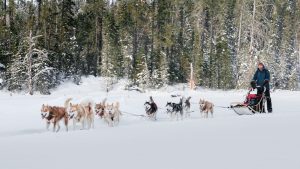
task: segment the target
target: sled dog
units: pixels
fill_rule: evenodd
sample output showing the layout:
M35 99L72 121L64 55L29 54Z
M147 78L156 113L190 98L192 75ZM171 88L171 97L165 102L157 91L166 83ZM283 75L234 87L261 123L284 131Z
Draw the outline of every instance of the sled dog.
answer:
M119 109L119 102L115 102L117 103L110 103L112 104L107 103L105 106L105 110L103 115L103 119L107 122L108 126L110 126L110 127L118 125L120 120L121 112Z
M184 104L185 117L188 118L186 117L190 117L191 110L190 109L191 105L190 101L191 97L187 97L189 98L185 99Z
M102 102L102 103L95 104L95 109L96 115L97 115L102 119L104 117L106 106L106 97Z
M171 119L173 119L176 114L176 116L178 121L179 115L180 114L182 121L183 119L183 108L182 103L183 105L183 99L181 98L179 103L166 102L168 103L166 105L167 109L167 113L170 114Z
M209 112L211 113L211 117L213 117L214 108L214 104L208 101L203 100L205 99L200 99L199 103L200 109L200 113L202 118L203 117L203 113L204 113L204 117L207 118L208 118L208 114Z
M76 125L76 123L81 123L81 129L85 129L87 127L88 129L93 128L94 128L94 116L93 107L93 102L89 100L85 100L78 104L74 104L70 103L69 116L69 118L73 120L73 129L75 129ZM87 123L87 126L85 126L85 123Z
M68 98L65 102L63 107L52 106L46 105L43 104L41 109L41 113L42 119L46 119L46 129L49 130L50 123L53 123L53 132L57 132L61 129L60 128L59 122L63 119L64 119L64 123L66 128L66 131L68 131L68 113L67 111L71 98ZM56 128L57 125L57 130Z
M150 96L150 101L146 101L144 104L146 113L150 119L155 120L156 120L156 115L157 109L158 109L156 104L153 100L152 96Z

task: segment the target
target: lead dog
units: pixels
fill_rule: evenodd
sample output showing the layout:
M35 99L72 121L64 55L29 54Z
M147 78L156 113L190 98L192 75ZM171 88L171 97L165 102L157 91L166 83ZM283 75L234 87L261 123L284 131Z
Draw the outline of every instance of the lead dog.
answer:
M199 103L200 109L200 113L202 118L203 117L203 113L205 113L204 117L207 118L208 118L208 114L209 112L211 113L211 117L213 117L214 108L214 104L208 101L203 100L205 99L200 99Z
M69 103L71 99L72 98L68 98L65 102L63 107L52 106L46 105L43 104L41 109L41 113L42 119L46 119L46 129L49 130L50 123L53 123L53 132L57 132L61 129L60 128L59 122L63 119L64 119L64 123L66 128L66 131L68 131L68 113L67 111ZM56 126L58 127L56 131Z
M92 105L93 105L92 101L88 100L84 100L79 104L74 104L70 103L69 118L72 119L73 119L73 129L75 129L76 125L77 122L81 123L81 129L85 129L85 122L87 122L87 128L90 129L91 127L94 128L94 114Z

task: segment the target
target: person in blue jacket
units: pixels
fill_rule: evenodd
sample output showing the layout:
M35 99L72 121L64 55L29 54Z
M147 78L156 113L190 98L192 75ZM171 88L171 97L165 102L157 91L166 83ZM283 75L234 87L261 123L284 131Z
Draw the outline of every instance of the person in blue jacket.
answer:
M259 62L257 71L255 73L251 83L252 85L255 84L258 86L265 87L266 89L265 94L267 101L267 109L269 113L272 113L272 104L270 94L270 84L269 86L270 78L270 74L268 70L269 69L266 69L263 63L260 63Z

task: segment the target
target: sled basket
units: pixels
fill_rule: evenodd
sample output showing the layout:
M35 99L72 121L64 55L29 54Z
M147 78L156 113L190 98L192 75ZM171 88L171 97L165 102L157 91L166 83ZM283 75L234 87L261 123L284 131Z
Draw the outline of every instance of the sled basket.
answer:
M243 103L239 103L235 102L236 103L231 103L230 106L230 108L234 110L234 112L238 114L239 115L253 115L255 111L248 106Z

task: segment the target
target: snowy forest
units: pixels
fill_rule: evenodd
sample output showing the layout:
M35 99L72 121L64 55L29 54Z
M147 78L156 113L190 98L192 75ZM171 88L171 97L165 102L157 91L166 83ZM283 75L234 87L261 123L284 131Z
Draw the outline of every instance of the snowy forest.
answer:
M81 77L90 75L105 77L111 83L124 78L128 79L132 86L137 86L143 88L159 88L167 84L186 83L193 79L196 85L214 89L236 89L248 87L258 63L262 61L271 72L271 85L276 86L281 89L292 90L298 89L299 81L300 29L299 0L112 0L0 0L0 88L12 91L27 91L31 94L38 92L45 94L50 94L50 90L66 80L72 80L79 85ZM193 73L190 72L193 65Z

